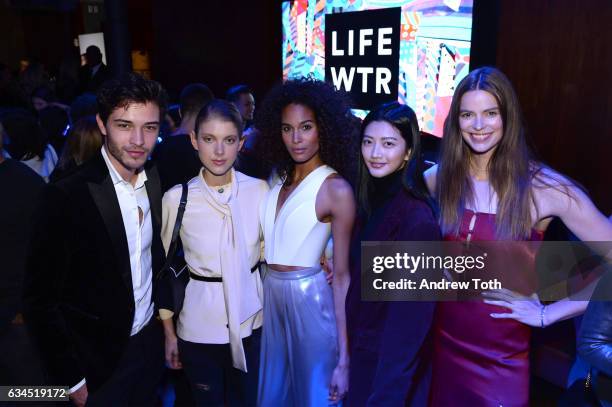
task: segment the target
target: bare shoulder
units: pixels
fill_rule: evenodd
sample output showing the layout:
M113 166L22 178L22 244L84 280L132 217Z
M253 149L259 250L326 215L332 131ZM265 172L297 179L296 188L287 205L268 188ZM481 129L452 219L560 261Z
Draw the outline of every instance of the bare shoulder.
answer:
M584 241L607 241L612 239L612 224L597 208L585 191L569 178L549 168L543 166L534 175L532 182L533 196L539 218L543 219L555 216L559 217L568 228L579 238Z
M438 166L438 164L435 164L424 172L424 177L426 185L430 194L430 195L434 196L436 188L436 181Z
M544 166L540 166L534 173L532 181L532 190L536 204L542 208L544 213L550 212L551 216L568 209L575 205L579 206L585 201L590 202L590 200L582 188L569 178L551 168Z
M532 183L533 196L539 219L555 216L559 217L563 222L581 241L607 241L612 240L612 223L600 212L584 190L577 184L569 178L549 168L541 166L535 174Z
M534 165L533 171L535 172L532 181L533 188L537 190L546 190L551 188L556 189L567 187L576 187L575 183L566 176L549 167L541 165Z
M324 182L322 186L323 186L326 195L333 201L343 201L348 200L353 201L354 199L353 190L349 183L343 178L339 175L335 174L331 174Z
M333 218L339 219L345 217L353 219L355 209L355 201L352 187L346 180L337 174L332 174L325 179L316 197L315 209L319 220L323 222L329 222Z

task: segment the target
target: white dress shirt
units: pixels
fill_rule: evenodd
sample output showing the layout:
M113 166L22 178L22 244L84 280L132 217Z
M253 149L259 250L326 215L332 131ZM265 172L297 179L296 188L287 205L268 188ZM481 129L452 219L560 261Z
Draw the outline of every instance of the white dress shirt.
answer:
M122 178L109 160L105 147L102 147L102 154L110 173L119 203L129 250L130 262L135 309L131 335L138 333L150 320L154 311L154 306L151 299L152 293L152 261L151 248L153 236L150 205L145 185L147 178L144 170L139 173L134 186ZM142 223L140 219L140 210L142 214Z

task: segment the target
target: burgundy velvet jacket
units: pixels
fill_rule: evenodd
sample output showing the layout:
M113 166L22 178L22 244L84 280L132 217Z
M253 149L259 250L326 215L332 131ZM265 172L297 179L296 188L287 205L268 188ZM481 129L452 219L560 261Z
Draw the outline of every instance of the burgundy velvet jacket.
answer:
M366 302L361 300L360 259L360 241L435 241L441 239L440 231L432 210L426 203L415 198L401 186L392 187L390 196L380 197L369 219L360 218L356 223L351 246L350 265L351 279L346 302L347 328L349 337L350 361L349 393L346 401L348 406L383 406L426 405L430 378L430 358L431 344L429 338L435 304L430 302Z

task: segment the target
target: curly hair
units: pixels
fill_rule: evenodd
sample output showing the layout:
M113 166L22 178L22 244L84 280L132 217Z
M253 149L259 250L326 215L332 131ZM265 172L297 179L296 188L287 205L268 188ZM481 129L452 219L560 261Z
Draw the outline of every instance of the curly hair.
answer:
M322 161L333 168L350 183L354 184L356 169L357 142L359 130L359 120L353 116L350 110L350 100L347 94L336 90L331 84L310 78L301 78L287 81L274 87L266 96L261 106L256 113L255 126L261 133L261 137L257 150L258 155L272 167L276 168L278 175L286 184L290 184L295 168L295 164L282 140L281 133L281 117L282 111L288 104L298 104L306 106L314 112L317 125L319 141L319 155Z

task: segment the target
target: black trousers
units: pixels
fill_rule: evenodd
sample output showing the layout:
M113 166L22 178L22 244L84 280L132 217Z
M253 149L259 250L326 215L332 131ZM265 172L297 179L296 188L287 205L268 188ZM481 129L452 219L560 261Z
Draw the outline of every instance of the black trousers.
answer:
M156 406L158 386L164 369L165 360L164 351L164 338L161 323L153 317L148 325L135 335L131 337L114 373L102 386L93 393L88 394L87 406Z
M197 406L255 406L257 401L257 390L258 384L261 335L261 328L253 331L252 335L243 339L243 343L248 371L247 374L233 367L230 348L229 344L204 344L188 342L178 338L179 356L192 388Z

